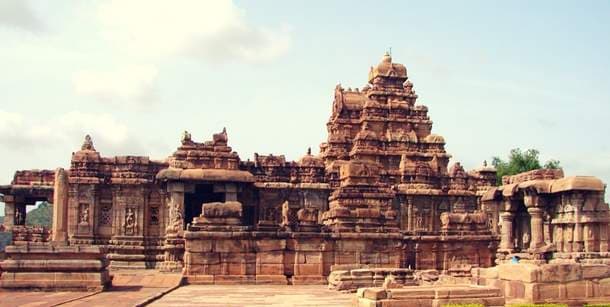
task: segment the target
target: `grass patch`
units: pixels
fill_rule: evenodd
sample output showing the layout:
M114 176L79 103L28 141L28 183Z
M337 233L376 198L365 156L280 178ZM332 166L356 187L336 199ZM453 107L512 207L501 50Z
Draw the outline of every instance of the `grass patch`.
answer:
M549 303L545 304L512 304L508 306L510 307L568 307L568 305L566 304L560 304Z
M443 307L486 307L482 304L471 303L469 304L447 304L440 306Z

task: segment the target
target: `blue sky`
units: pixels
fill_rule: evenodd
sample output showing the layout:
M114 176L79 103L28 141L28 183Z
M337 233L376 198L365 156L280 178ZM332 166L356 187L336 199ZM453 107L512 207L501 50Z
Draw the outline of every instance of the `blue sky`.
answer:
M315 153L326 137L325 124L330 114L334 86L339 82L345 87L363 87L369 70L391 46L394 60L404 64L419 96L418 103L429 106L434 132L444 136L453 159L472 169L495 155L506 156L511 148L538 148L544 161L551 158L560 160L567 175L593 175L610 182L610 120L610 1L394 1L116 1L30 1L0 0L0 183L9 183L16 169L68 167L71 153L79 148L85 133L90 133L98 150L104 155L149 155L156 160L169 156L179 143L181 131L189 130L197 141L206 140L226 126L230 144L245 161L255 153L285 154L288 159L299 159L311 145Z

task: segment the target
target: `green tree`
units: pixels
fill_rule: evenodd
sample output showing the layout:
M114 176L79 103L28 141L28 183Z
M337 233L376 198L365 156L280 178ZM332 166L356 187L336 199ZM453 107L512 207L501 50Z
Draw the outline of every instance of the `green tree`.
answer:
M518 148L511 150L507 161L503 160L497 156L492 158L492 165L497 169L497 183L501 184L503 176L515 175L516 174L532 170L544 168L549 169L557 169L561 168L559 160L549 160L543 166L539 159L539 151L535 149L530 149L523 151Z
M52 211L53 213L52 204L45 202L41 202L36 208L26 213L26 225L32 225L45 226L50 227L52 224Z

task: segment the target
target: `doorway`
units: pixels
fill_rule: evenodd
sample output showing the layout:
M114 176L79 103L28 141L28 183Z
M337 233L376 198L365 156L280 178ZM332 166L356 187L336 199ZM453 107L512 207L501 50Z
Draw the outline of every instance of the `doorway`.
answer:
M202 212L202 203L219 202L225 202L225 197L224 193L215 193L213 188L213 184L199 184L195 186L195 192L186 194L185 195L184 203L185 207L185 211L184 218L185 218L184 225L192 223L194 217L198 217Z

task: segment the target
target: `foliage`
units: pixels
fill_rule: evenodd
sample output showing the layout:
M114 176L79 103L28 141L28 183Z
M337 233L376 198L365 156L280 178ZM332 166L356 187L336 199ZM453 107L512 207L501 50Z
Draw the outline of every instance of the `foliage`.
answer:
M503 176L513 175L532 170L544 168L549 169L557 169L561 168L559 160L549 160L543 166L539 159L539 151L535 149L529 149L523 152L520 148L511 149L507 162L496 156L492 158L492 165L497 169L497 183L500 184Z
M53 210L52 204L45 202L41 202L36 209L32 210L26 214L26 225L32 225L45 226L50 227L52 224L52 216Z
M610 307L610 303L594 303L592 304L585 304L584 307Z

